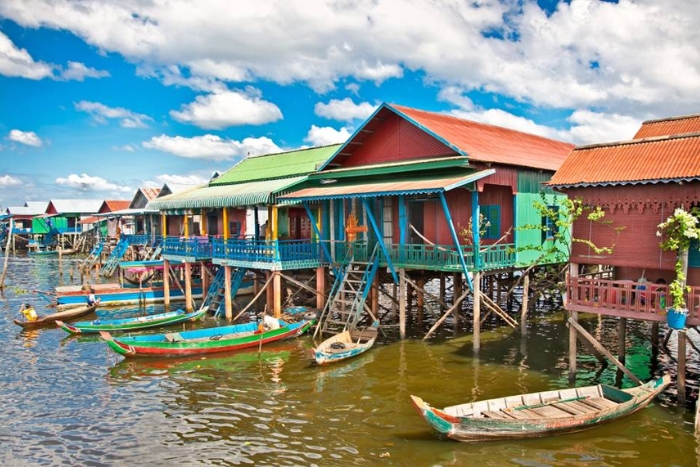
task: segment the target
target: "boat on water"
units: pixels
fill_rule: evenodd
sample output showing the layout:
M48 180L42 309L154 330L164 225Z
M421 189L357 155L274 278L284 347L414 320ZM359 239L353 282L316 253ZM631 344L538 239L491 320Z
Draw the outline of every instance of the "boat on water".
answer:
M379 325L379 321L374 321L372 325L362 329L348 330L342 332L325 340L317 347L313 350L314 358L317 364L322 365L342 361L359 355L370 349L374 344L377 337Z
M666 375L639 386L621 390L605 384L511 396L462 404L438 409L432 407L416 396L411 396L414 406L439 435L462 442L471 442L495 440L530 438L583 430L627 416L645 407L669 385L670 377Z
M146 335L119 337L112 336L109 332L101 331L100 335L112 350L119 354L129 357L186 356L238 350L263 345L283 339L301 335L309 329L311 323L306 320L290 323L279 320L279 329L260 329L259 324L255 322L180 332Z
M55 249L41 248L34 248L36 249L31 249L26 252L30 256L57 256L59 252Z
M65 323L59 320L55 323L65 331L72 334L80 334L97 333L101 331L107 331L114 332L138 330L171 325L191 321L196 321L205 315L206 311L204 308L196 311L188 313L182 310L136 317L109 320L101 319L71 323Z
M98 304L88 306L84 304L83 306L47 315L32 321L13 319L14 323L26 329L32 329L52 324L59 320L63 321L80 318L94 312L97 308Z
M121 306L150 303L160 303L164 301L165 294L163 285L156 285L140 287L136 286L125 286L115 283L91 284L90 286L94 291L95 296L100 300L102 306ZM84 305L86 298L86 291L83 285L70 285L56 287L54 296L57 309L63 310ZM185 297L184 290L171 285L170 292L170 302L184 301ZM194 284L192 288L192 299L198 299L202 298L202 284ZM45 292L37 292L49 298L53 295Z

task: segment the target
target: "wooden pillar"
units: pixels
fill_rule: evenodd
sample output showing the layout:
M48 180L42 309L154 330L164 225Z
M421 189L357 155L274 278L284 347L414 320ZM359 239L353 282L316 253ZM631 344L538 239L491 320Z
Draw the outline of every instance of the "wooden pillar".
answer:
M422 327L423 322L424 302L424 295L421 290L416 290L417 299L417 303L418 323L419 327ZM424 289L425 282L423 278L419 278L416 282L416 284L420 289Z
M522 303L521 310L521 320L520 324L521 328L521 333L526 334L527 332L527 315L529 303L529 274L525 274L523 281Z
M374 316L379 317L379 274L376 274L373 283L371 291L371 309Z
M185 308L187 312L193 311L192 300L192 289L191 272L192 264L186 261L185 266Z
M228 208L223 208L222 211L223 234L223 240L228 240L230 235L229 227L228 214Z
M406 336L406 287L405 272L403 268L399 268L399 291L398 295L399 307L399 320L400 338L403 340Z
M577 367L577 331L574 326L569 325L569 383L572 384L575 382ZM570 319L576 322L578 321L578 312L574 311L570 311Z
M204 262L202 262L204 261L200 262L200 271L202 288L202 292L203 300L206 295L208 291L209 287L209 276L207 272L208 271Z
M167 217L164 213L161 216L161 235L164 240L167 236L167 230L168 232L167 225Z
M190 215L186 214L183 217L184 226L183 227L183 234L184 238L189 238L189 233L190 235L189 228L189 216Z
M501 278L500 273L498 276L494 276L494 280L497 288L496 295L496 302L500 307L501 303L502 292L501 287Z
M406 302L407 310L411 311L410 310L412 306L412 302L414 289L411 284L407 282L406 285Z
M273 287L274 291L274 318L281 318L282 308L282 288L281 273L275 270L274 275Z
M167 311L170 306L170 265L168 260L163 260L163 275L164 297L164 305Z
M618 329L618 359L621 363L625 364L626 354L626 340L627 322L627 318L620 318Z
M258 303L259 305L260 296L259 298L258 294L260 291L260 282L259 275L256 273L253 278L254 297L258 298L254 301L256 302L254 306L259 309Z
M453 304L462 294L462 288L461 273L454 273L453 278Z
M658 361L659 339L659 322L653 321L651 327L651 342L652 346L651 351L652 352L651 357L651 362L654 369Z
M686 399L686 329L676 331L678 340L677 346L678 352L677 379L677 400L680 405L685 405Z
M207 224L207 211L203 208L200 212L200 235L203 236L207 236L208 227Z
M480 348L480 323L481 319L480 315L481 299L480 295L481 293L481 273L477 271L474 275L473 286L474 287L473 292L473 347L474 351L478 351Z
M325 308L325 300L324 296L325 290L325 279L326 281L325 268L323 267L318 267L316 273L316 306L319 310Z
M439 287L439 297L443 302L444 303L445 302L446 284L446 275L444 272L440 272Z
M267 308L271 310L273 309L274 299L274 293L273 288L271 283L270 285L272 286L268 286L266 290L266 302ZM266 271L266 282L271 280L272 278L272 271Z
M230 321L233 317L232 303L231 292L231 277L232 275L231 270L231 266L226 265L228 266L224 266L225 284L224 283L225 289L224 297L225 313L226 319Z

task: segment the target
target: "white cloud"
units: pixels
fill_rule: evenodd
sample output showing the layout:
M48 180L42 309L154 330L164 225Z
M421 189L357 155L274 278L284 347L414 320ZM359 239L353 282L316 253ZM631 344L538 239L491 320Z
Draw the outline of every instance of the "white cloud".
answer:
M20 130L14 129L9 132L8 139L25 145L36 147L40 147L43 143L36 133L31 131L25 132Z
M235 157L245 156L249 154L256 155L281 152L281 150L273 141L266 137L256 138L246 138L242 141L224 139L215 135L208 134L201 136L189 138L178 136L172 137L164 135L154 137L150 140L142 143L143 147L170 153L181 157L190 158L206 159L218 161L229 160Z
M113 108L97 102L82 101L75 103L75 109L90 114L95 121L99 123L106 123L108 119L120 119L120 125L125 128L148 128L146 121L152 121L153 119L147 115L139 114L123 108Z
M110 73L105 70L99 70L88 67L82 63L78 62L69 61L67 69L63 70L60 75L63 80L71 80L84 81L85 77L92 78L98 78L109 77Z
M114 146L111 148L115 151L132 152L136 151L135 147L129 144L121 146Z
M347 128L342 128L339 130L329 127L318 127L313 124L304 140L315 146L322 146L334 144L343 143L351 136L351 132Z
M0 74L10 77L19 77L37 80L53 76L53 66L42 62L36 62L26 50L17 48L13 42L4 34L0 31Z
M160 188L165 184L175 192L203 185L207 183L209 179L195 174L185 175L178 175L162 174L154 177L154 180L149 180L143 183L142 186L153 188Z
M2 175L4 176L0 176L0 187L10 187L15 186L22 185L22 181L10 175Z
M346 98L341 100L333 99L326 104L320 102L315 105L314 110L316 115L330 119L350 122L354 120L366 120L378 107L367 102L363 102L359 104L355 104L351 98Z
M60 177L55 179L56 184L75 188L81 191L113 191L123 193L130 193L132 189L126 186L121 186L115 183L110 182L100 177L88 175L84 173L82 174L71 174L66 178Z
M180 111L171 111L170 115L175 119L182 122L189 123L204 129L222 129L232 126L249 125L261 125L282 119L282 114L280 110L275 104L261 99L258 91L250 88L246 92L232 91L224 91L196 97L195 102L182 106Z

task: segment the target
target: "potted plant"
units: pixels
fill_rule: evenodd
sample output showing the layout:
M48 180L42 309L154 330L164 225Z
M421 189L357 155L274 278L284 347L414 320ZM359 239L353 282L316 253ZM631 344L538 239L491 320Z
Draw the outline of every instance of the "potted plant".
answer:
M693 215L697 212L690 213L682 208L677 208L671 216L664 222L658 225L657 236L665 238L659 245L665 251L674 251L678 254L675 266L676 277L669 286L669 294L672 299L672 305L667 314L667 324L674 329L684 329L688 311L686 304L686 293L690 291L690 287L686 283L686 277L688 261L688 252L691 242L700 238L700 229L698 225L698 219Z

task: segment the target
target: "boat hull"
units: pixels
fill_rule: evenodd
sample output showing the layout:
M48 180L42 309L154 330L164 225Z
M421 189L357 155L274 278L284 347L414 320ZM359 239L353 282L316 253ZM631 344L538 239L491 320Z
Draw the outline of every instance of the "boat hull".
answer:
M57 320L65 321L80 318L94 312L98 305L96 304L92 306L82 306L82 307L55 313L45 316L35 321L27 321L13 320L16 324L26 329L31 329L54 324Z
M373 347L377 337L378 321L376 323L362 331L345 331L329 338L320 344L317 348L313 349L314 359L318 365L323 365L335 363L355 357L364 353Z
M620 402L602 404L598 397L578 397L538 404L483 411L481 416L460 416L432 407L416 396L411 396L414 405L428 423L440 436L463 442L477 442L495 440L531 438L581 431L625 417L645 407L671 383L668 375L638 387L621 391L608 387L603 387L605 391L615 394L624 393L629 396L619 398ZM481 404L485 407L501 406L500 402L509 398L502 398L467 405ZM561 406L570 412L565 416L560 410ZM562 413L558 415L552 413L553 409ZM530 395L522 395L523 400ZM599 405L597 411L593 405ZM540 412L534 413L533 408Z
M220 352L228 352L263 345L283 339L299 336L311 327L309 321L301 321L296 323L286 324L278 329L256 333L259 326L255 323L218 327L178 333L149 335L120 338L114 337L106 332L100 332L101 336L112 350L126 357L149 357L182 356L208 354Z
M99 320L79 322L69 324L61 321L57 321L57 325L65 331L74 334L81 334L98 333L102 331L115 332L131 331L165 326L182 323L188 321L195 321L201 318L207 311L203 309L194 312L188 313L181 310L171 312L138 317L113 320Z
M122 306L146 303L160 303L164 302L165 293L163 287L125 288L114 288L101 290L95 287L95 296L100 299L101 306ZM68 292L57 292L56 299L58 309L63 310L84 305L86 299L85 292L79 289ZM170 288L170 298L171 302L183 301L186 298L184 292L178 288ZM192 288L192 298L199 299L202 297L202 286L196 286Z

